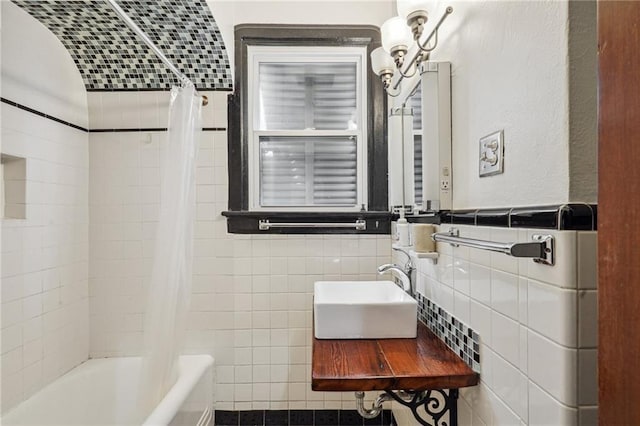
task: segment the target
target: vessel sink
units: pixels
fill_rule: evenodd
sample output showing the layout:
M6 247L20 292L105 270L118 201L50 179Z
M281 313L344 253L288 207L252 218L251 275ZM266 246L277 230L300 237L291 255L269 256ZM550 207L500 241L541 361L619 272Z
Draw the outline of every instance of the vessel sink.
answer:
M314 283L314 323L315 337L319 339L370 339L393 338L415 338L417 334L417 301L391 281L319 281Z

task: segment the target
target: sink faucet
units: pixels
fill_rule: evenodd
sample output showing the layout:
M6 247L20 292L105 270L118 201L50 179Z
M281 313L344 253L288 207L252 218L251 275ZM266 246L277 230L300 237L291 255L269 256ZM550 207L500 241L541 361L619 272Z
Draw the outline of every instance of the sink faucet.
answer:
M408 252L402 249L397 247L393 247L393 249L401 252L407 256L407 262L404 267L394 263L388 264L384 264L378 267L377 270L379 274L382 274L389 271L393 271L397 272L399 276L402 283L403 290L408 293L411 297L415 297L415 291L412 279L411 278L412 273L415 268L411 260L411 258Z
M400 265L394 264L384 264L379 266L377 270L380 275L388 271L394 271L398 273L401 281L403 290L413 297L414 296L412 287L411 282L410 276Z

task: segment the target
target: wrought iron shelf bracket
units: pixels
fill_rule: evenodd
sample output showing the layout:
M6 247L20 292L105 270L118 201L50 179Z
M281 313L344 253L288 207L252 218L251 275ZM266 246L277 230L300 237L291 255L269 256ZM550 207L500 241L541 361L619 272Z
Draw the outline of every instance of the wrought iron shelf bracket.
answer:
M409 409L417 421L424 426L457 426L457 409L458 389L442 390L444 389L436 389L424 391L396 391L388 390L384 392L396 402Z
M395 401L410 410L417 421L424 426L457 426L457 409L458 389L434 389L423 391L386 390L377 397L370 409L364 408L364 392L361 391L355 392L357 412L365 419L372 419L378 416L382 411L384 401Z

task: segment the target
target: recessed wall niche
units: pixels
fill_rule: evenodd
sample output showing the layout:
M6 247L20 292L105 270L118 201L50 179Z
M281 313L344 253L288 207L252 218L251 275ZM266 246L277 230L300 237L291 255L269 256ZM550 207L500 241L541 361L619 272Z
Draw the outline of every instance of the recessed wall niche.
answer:
M2 207L3 219L26 219L26 159L19 157L4 154L1 154L2 182Z

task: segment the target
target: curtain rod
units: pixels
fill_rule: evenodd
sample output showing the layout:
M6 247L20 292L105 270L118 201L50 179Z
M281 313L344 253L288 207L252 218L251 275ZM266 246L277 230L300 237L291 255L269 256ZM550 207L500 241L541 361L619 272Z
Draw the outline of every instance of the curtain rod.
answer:
M183 84L189 83L189 84L194 85L192 81L174 65L146 34L126 13L116 2L115 0L105 0L106 2L125 24L140 37L140 38L153 52L178 78ZM204 106L208 105L208 98L201 94L203 105Z

